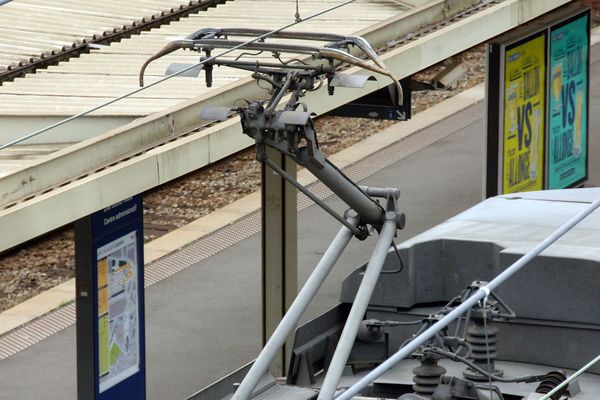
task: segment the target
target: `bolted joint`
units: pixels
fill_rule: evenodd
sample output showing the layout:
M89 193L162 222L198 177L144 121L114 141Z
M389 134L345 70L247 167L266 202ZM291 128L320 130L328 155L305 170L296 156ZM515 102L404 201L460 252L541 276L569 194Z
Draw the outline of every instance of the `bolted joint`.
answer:
M365 226L364 224L357 227L359 231L359 232L354 235L358 240L363 241L369 237L369 231L366 225Z
M406 217L405 213L398 213L395 218L396 220L397 229L400 230L404 229L404 228L406 224Z
M350 208L344 212L344 218L347 219L358 219L359 217L358 213L354 210Z
M363 241L369 237L370 233L367 225L361 222L357 227L358 232L354 232L354 235L358 240ZM350 221L354 220L359 222L360 217L356 211L352 209L347 209L343 216L345 220Z
M361 190L370 196L389 199L390 198L397 200L400 196L400 190L396 188L382 188L378 187L360 186Z
M256 101L251 103L248 107L246 114L249 120L254 120L258 119L258 115L262 114L264 112L264 108L262 104Z

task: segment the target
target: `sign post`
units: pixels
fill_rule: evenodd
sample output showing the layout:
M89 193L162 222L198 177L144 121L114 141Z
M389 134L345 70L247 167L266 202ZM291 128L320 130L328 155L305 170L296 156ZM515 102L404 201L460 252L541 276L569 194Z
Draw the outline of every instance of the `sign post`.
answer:
M145 346L144 313L143 246L143 218L142 197L138 195L101 210L76 222L76 255L77 357L78 399L111 400L122 399L145 400Z

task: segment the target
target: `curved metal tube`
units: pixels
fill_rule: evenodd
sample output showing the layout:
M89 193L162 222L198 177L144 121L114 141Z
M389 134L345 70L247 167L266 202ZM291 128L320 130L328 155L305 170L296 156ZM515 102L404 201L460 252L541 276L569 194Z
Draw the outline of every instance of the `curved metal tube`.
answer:
M319 48L306 46L270 43L243 42L221 38L229 35L236 36L252 36L269 33L264 30L234 28L228 29L221 29L205 28L188 35L185 39L171 42L143 63L139 75L139 84L143 87L143 78L145 70L151 62L178 49L199 49L204 47L215 48L236 48L250 50L258 50L285 53L305 54L324 59L331 59L358 66L367 70L387 76L393 81L398 93L397 103L403 105L403 89L398 80L386 66L368 42L363 37L345 37L337 35L316 33L288 32L271 33L270 37L303 40L331 40L335 42L326 47ZM360 48L375 65L369 63L347 52L335 47L339 43L352 44Z
M390 77L393 81L398 91L398 104L403 106L403 90L400 84L398 79L394 77L393 73L388 69L379 56L374 50L368 42L362 37L358 36L355 36L348 39L352 40L363 52L368 55L371 60L376 63L379 67L388 72L386 75Z
M334 48L321 48L318 55L322 58L329 58L355 65L368 70L374 72L390 77L398 91L398 98L397 100L399 105L403 105L403 90L398 79L396 79L392 72L382 63L377 55L373 52L377 58L374 59L370 57L377 65L371 65L363 60L341 50ZM384 66L382 67L378 64L380 63Z
M194 47L194 42L189 40L180 40L174 41L168 44L144 62L140 70L139 75L139 83L140 87L144 87L144 74L147 67L151 62L157 59L175 51L181 49L189 49Z

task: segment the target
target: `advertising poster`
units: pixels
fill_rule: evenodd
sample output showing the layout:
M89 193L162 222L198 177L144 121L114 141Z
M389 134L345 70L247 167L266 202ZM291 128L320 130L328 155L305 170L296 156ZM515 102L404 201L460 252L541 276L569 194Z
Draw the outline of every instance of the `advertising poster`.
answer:
M565 24L551 29L550 36L549 65L550 87L549 100L548 189L559 189L566 188L585 179L587 174L588 100L588 50L589 46L588 29L588 17L587 13L578 18Z
M546 55L546 36L543 32L525 40L506 47L504 58L505 71L503 89L504 94L503 105L502 154L502 193L506 194L525 191L542 190L544 185L544 151L545 147L544 138L546 71L545 67Z
M99 388L101 393L139 371L140 357L138 294L138 264L136 232L134 231L97 249L98 299L98 340L99 374Z

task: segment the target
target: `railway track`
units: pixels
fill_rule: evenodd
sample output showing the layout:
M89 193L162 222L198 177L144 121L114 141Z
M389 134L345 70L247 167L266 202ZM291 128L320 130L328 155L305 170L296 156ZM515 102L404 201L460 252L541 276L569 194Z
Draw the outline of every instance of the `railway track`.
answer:
M138 34L223 3L231 0L207 0L163 1L162 3L140 0L124 5L119 2L104 2L78 3L75 7L67 0L54 1L51 3L30 1L15 1L0 8L0 32L4 33L4 39L0 39L0 49L14 50L0 59L0 85L32 72L86 53L99 46L104 46ZM36 31L35 27L43 21L50 23L50 19L58 17L55 28L76 29L67 36L57 37L57 32ZM86 22L92 24L102 22L95 33L86 26L72 27L73 21ZM121 15L131 14L136 6L142 8L145 13L129 19ZM102 30L101 26L113 23L112 28ZM77 37L72 41L67 40L72 37ZM23 20L24 13L29 15Z

